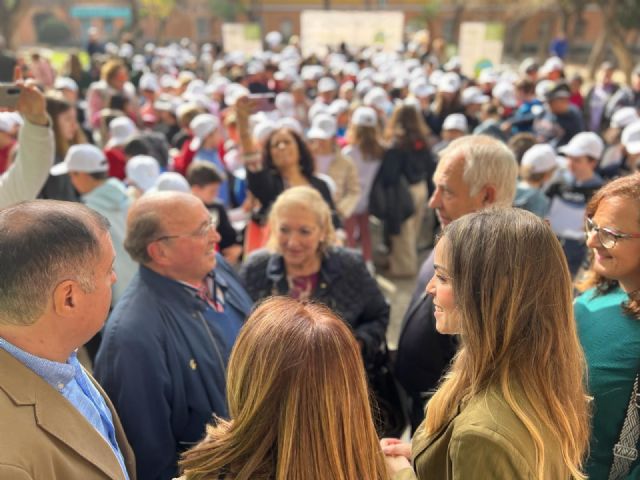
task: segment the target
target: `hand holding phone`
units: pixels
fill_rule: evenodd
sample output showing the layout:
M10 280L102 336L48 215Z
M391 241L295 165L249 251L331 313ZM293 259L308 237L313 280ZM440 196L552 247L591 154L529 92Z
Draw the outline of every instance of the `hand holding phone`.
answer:
M15 83L0 83L0 108L15 109L17 106L21 91L20 87Z
M23 80L21 67L17 66L14 71L14 83L12 88L19 88L19 93L15 106L10 108L17 110L25 119L31 123L42 126L48 126L49 122L46 110L46 102L44 94L38 88L35 84Z
M250 101L252 106L251 111L254 114L258 112L269 112L275 110L275 93L262 93L260 94L250 94L248 97Z

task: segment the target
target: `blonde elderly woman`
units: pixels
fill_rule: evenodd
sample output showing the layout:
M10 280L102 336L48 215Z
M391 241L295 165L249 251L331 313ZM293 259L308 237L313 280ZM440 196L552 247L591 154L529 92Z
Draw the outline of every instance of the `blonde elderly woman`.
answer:
M247 259L241 269L240 276L251 298L255 301L274 295L287 295L300 300L313 300L326 305L341 316L344 321L351 326L360 345L366 363L374 357L385 340L385 334L389 318L389 307L374 278L370 275L360 254L352 250L333 246L335 235L329 207L317 190L306 185L285 190L273 204L269 218L270 236L266 250L257 251Z

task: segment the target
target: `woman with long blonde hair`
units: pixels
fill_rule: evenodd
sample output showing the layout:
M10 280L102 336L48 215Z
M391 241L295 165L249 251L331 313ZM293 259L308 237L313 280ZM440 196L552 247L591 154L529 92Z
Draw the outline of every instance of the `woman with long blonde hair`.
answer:
M435 249L435 274L426 289L434 297L436 328L444 334L460 334L460 347L449 372L427 406L426 418L414 437L412 447L390 438L382 441L388 462L398 474L395 478L415 478L406 457L412 455L417 478L458 479L584 479L583 464L589 441L589 405L585 387L585 362L573 317L571 279L560 243L546 223L529 212L517 209L494 209L463 216L446 227Z
M249 318L240 333L229 360L227 388L230 421L216 419L216 424L208 427L205 440L184 454L181 464L186 480L213 479L237 480L260 479L293 480L323 479L342 480L380 480L388 478L373 423L366 381L359 346L349 328L328 309L318 305L304 304L285 297L273 297L262 303Z

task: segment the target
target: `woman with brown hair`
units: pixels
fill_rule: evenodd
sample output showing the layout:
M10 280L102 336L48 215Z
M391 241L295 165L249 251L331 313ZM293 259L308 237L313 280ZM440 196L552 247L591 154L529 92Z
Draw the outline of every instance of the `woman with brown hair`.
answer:
M490 209L464 216L445 227L435 250L435 274L426 289L433 297L437 330L444 334L459 334L460 346L449 372L427 405L425 420L416 433L411 446L392 439L383 439L382 444L395 479L448 479L537 480L584 479L583 464L589 441L589 405L584 383L586 370L573 316L571 279L561 246L550 227L541 219L521 209ZM412 457L415 471L411 468L407 457Z
M637 452L638 434L627 436L621 434L628 422L637 422L637 376L640 370L640 173L615 180L601 188L587 205L585 226L587 235L586 243L591 252L591 267L578 287L585 292L575 300L575 314L580 338L588 364L590 392L594 399L593 429L590 456L585 469L590 478L596 480L604 479L639 478L640 466L637 460L624 461L624 450Z
M388 477L372 420L366 380L357 342L347 326L325 307L302 303L283 297L267 299L254 311L240 332L229 361L227 386L230 420L217 419L216 424L208 427L205 440L184 454L181 465L186 480L214 479L237 480L261 479L290 480L324 479L343 480L382 480Z
M341 152L352 159L357 169L360 189L360 197L355 207L352 215L345 220L344 225L347 238L345 243L349 247L356 247L356 237L358 237L362 248L362 254L371 272L373 268L373 259L371 237L369 226L369 195L374 181L381 164L385 149L381 143L376 113L372 107L360 106L353 111L346 135L347 145Z
M391 186L408 189L413 206L413 214L407 218L399 218L392 222L393 219L385 218L385 234L390 239L389 274L395 277L410 277L416 274L419 263L417 257L417 235L427 210L428 185L435 169L435 165L427 140L429 130L417 108L413 105L403 104L395 109L386 127L385 139L389 147L385 152L377 179L385 188Z
M132 92L127 90L127 85L129 81L129 75L127 67L121 60L113 59L106 62L100 69L100 81L92 83L87 92L87 115L90 126L96 130L100 128L100 112L103 108L107 108L111 97L116 94L123 94L133 103L135 103L135 88ZM133 110L137 112L137 104L133 106ZM129 87L134 87L130 83Z
M46 106L47 112L51 119L55 143L55 156L54 163L57 164L63 161L68 150L73 145L86 143L87 141L85 136L77 121L77 114L75 106L60 96L48 95L46 98ZM62 200L79 201L79 197L70 180L68 174L57 176L49 176L39 196L40 198Z

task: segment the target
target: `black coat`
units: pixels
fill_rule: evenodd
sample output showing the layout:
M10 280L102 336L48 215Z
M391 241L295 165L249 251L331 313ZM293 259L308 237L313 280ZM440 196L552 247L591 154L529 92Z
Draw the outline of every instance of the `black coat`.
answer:
M247 186L249 191L260 201L261 205L260 211L253 215L253 220L262 225L266 223L271 206L275 201L279 194L285 190L284 182L282 178L274 169L264 169L254 172L247 170ZM309 180L310 186L317 190L330 207L332 214L332 222L335 228L339 228L342 226L337 214L333 200L328 186L322 179L312 176Z
M366 363L378 351L385 338L390 309L374 278L370 275L360 254L355 251L338 247L328 249L322 261L317 289L312 295L312 299L329 307L343 319L353 330L355 337L363 343L363 355ZM256 301L275 295L287 295L289 289L283 257L279 254L260 249L248 257L241 269L240 277L251 298Z

